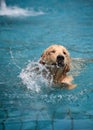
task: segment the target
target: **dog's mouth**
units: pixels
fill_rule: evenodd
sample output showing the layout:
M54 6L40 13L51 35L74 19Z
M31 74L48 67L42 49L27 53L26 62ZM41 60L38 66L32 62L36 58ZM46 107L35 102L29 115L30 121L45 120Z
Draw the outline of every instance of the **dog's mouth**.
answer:
M61 60L57 61L53 63L50 64L49 67L50 65L59 67L63 68L65 66L64 61L59 61ZM39 63L43 65L49 65L44 61L40 60Z
M57 62L57 66L60 67L64 67L65 66L64 62L59 62L61 61Z
M52 65L63 68L65 66L64 62L55 62L57 63L52 63Z
M52 61L48 63L48 61L44 60L40 60L39 63L43 65L47 65L52 66L50 65L63 68L65 65L65 61L64 63L65 59L64 56L60 55L59 54L56 58L56 61L52 62Z

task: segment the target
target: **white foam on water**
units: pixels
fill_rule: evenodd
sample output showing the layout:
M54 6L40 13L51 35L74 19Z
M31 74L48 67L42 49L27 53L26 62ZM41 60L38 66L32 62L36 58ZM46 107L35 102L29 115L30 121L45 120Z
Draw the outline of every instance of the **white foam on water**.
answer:
M42 88L43 87L47 87L52 85L52 78L51 76L49 81L49 75L50 77L49 72L43 65L42 65L37 62L33 62L33 61L29 63L26 67L27 68L23 68L19 76L22 80L22 82L25 86L26 85L27 88L31 90L36 92L40 92ZM43 74L44 72L44 70L46 74L46 78L44 78Z
M0 10L0 16L8 16L13 17L26 16L36 16L46 14L44 12L40 10L36 11L33 9L26 9L28 8L25 9L20 7L14 6L7 6L4 0L1 1Z

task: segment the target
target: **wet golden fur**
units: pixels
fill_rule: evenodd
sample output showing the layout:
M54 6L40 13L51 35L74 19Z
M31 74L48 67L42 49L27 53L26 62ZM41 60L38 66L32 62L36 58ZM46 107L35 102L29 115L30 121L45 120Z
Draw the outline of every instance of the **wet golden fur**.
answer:
M73 79L72 76L68 76L67 73L68 72L70 71L70 67L71 61L70 55L68 51L64 46L58 45L52 45L48 47L43 53L40 59L40 63L44 65L47 65L47 69L48 68L50 72L53 77L53 80L54 84L58 85L62 87L65 87L69 89L73 89L75 86L75 85L71 83ZM62 56L63 58L62 62L61 64L61 59L58 63L57 58L58 56Z

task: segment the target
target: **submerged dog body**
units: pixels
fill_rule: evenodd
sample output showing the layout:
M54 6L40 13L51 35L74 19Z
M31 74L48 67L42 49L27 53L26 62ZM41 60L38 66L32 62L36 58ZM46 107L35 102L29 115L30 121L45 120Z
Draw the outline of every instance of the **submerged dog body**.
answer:
M71 83L73 79L72 76L68 76L67 73L68 72L70 71L70 66L71 60L70 55L66 48L64 46L58 45L53 45L49 47L43 52L42 56L41 54L40 62L39 60L40 64L45 65L46 65L46 66L53 78L53 80L54 84L58 85L62 87L65 87L69 89L73 89L75 86L75 85Z

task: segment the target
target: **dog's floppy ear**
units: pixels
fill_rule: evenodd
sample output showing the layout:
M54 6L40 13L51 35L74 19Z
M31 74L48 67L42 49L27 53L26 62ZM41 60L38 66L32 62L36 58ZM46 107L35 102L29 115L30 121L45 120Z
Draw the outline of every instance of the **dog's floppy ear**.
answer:
M70 71L70 66L71 58L68 58L68 62L64 68L63 72L66 73Z
M66 73L70 71L70 65L67 64L64 69L63 72Z

